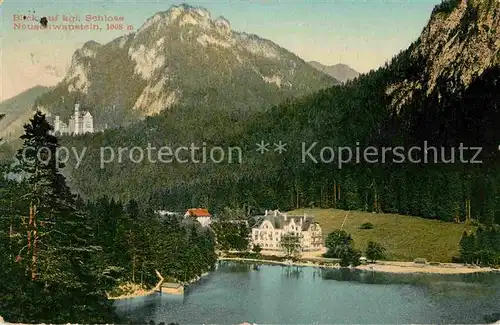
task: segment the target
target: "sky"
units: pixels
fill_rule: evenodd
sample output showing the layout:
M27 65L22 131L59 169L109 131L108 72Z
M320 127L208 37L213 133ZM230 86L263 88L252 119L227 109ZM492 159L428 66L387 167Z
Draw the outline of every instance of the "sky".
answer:
M433 7L441 0L253 0L180 1L164 0L107 0L30 0L0 0L0 101L10 98L38 84L48 86L54 85L64 77L64 72L69 66L72 54L88 40L106 43L130 31L89 30L85 31L25 30L14 29L16 15L30 17L33 13L36 18L58 15L60 24L63 16L78 16L82 21L86 15L101 15L124 16L123 24L137 30L146 20L157 12L167 10L171 6L183 3L208 9L214 19L222 15L229 20L233 30L255 34L268 39L293 52L306 61L314 60L327 65L343 63L362 73L378 68L408 46L417 38L428 21Z

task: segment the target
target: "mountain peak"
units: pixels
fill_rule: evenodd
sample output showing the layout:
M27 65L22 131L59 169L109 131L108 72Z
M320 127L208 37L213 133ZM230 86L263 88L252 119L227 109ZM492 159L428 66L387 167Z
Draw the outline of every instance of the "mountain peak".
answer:
M341 63L329 66L324 65L319 62L315 61L311 61L307 63L319 71L320 71L329 75L342 82L345 82L357 78L359 75L359 73L346 64L341 64Z
M276 104L284 98L310 93L338 82L307 65L302 59L271 41L253 35L232 31L229 21L224 17L213 18L209 11L203 8L182 4L154 14L134 33L125 35L103 45L93 42L88 42L74 54L70 68L65 77L54 92L44 97L39 104L55 110L65 110L61 97L80 99L84 104L102 107L96 110L96 119L105 120L116 126L122 122L113 122L114 114L104 108L118 106L124 113L124 119L156 114L176 104L203 105L219 105L223 101L241 110L260 109L267 105Z
M95 52L103 45L95 41L91 40L86 42L85 42L81 48L77 52L83 56L91 57L95 56Z
M93 40L90 40L86 42L83 45L83 47L92 48L97 48L102 45L101 44Z
M199 20L211 20L211 13L206 9L202 7L195 7L184 3L179 5L170 7L166 12L168 17L174 20L183 15L190 15L190 17Z
M219 18L214 21L215 25L221 29L228 31L232 30L231 29L231 26L229 20L222 16L219 17Z
M138 31L138 34L150 29L153 25L157 31L165 27L172 26L182 27L183 26L197 26L203 29L208 29L215 28L224 34L230 31L230 23L226 18L220 17L214 20L209 10L205 8L192 6L184 3L183 4L171 6L168 10L157 13L147 20Z

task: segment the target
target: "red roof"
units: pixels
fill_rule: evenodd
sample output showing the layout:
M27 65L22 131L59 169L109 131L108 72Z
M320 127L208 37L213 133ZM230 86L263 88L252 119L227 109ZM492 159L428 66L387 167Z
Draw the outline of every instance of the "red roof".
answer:
M186 214L197 217L211 217L211 215L208 211L207 209L197 208L193 208L187 210Z

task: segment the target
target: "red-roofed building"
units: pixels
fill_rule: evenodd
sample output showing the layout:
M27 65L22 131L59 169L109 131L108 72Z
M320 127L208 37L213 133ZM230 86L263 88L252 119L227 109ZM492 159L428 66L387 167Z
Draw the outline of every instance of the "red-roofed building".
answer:
M212 217L208 210L207 209L199 208L192 208L187 210L184 216L185 217L192 217L194 218L204 227L208 226L211 223Z

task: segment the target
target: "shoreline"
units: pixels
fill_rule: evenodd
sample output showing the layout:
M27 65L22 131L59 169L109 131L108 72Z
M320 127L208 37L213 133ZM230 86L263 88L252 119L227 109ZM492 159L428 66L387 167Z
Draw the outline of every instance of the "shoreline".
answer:
M137 298L149 296L158 293L154 288L148 290L140 288L131 293L114 297L108 295L108 300L123 300ZM202 278L210 274L210 272L206 272L195 278L185 282L181 282L181 285L186 286L187 286L198 281ZM138 286L140 285L136 285L134 286ZM127 285L126 283L124 286Z
M500 273L500 270L487 267L471 267L460 264L444 263L438 265L422 264L418 264L411 262L381 261L375 263L363 264L356 267L351 267L349 268L357 270L401 274L461 274L484 273ZM341 267L337 264L332 265L332 264L321 265L316 262L291 262L293 261L286 262L261 259L242 258L232 257L220 257L218 261L231 261L254 262L258 263L289 266L312 267L335 269L340 269Z
M138 284L126 283L119 286L119 287L123 288L132 287L132 292L118 296L110 296L108 293L108 300L120 300L129 299L148 296L154 293L155 293L154 289L147 289Z
M362 264L356 267L348 267L351 269L363 271L368 271L399 274L425 274L448 275L483 273L500 273L500 270L488 267L480 267L466 266L462 264L446 263L441 263L437 265L425 264L417 264L412 262L384 261L380 261L375 263ZM278 261L263 259L244 258L234 257L219 257L217 261L229 261L250 262L263 264L287 266L309 267L313 267L329 269L341 269L340 264L318 258L318 262L306 261ZM147 290L139 287L137 290L129 294L114 297L108 296L108 300L124 300L149 296L158 293L153 289ZM210 274L210 272L205 272L200 276L191 280L180 284L185 286L197 282L202 278ZM319 262L328 263L322 265Z

